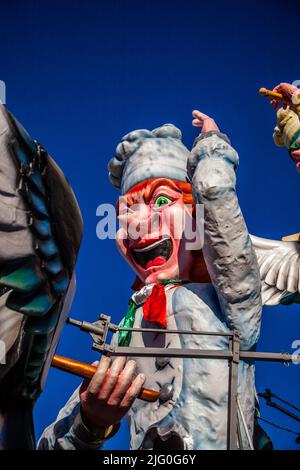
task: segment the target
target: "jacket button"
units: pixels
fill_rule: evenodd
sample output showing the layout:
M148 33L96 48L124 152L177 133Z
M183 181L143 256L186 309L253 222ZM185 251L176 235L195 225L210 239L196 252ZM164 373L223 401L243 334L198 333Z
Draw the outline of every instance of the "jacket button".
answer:
M161 357L157 357L155 361L155 365L158 370L160 370L167 366L170 362L170 359L168 358Z
M170 400L173 396L174 388L172 384L171 383L167 383L162 386L160 391L159 402L162 404Z

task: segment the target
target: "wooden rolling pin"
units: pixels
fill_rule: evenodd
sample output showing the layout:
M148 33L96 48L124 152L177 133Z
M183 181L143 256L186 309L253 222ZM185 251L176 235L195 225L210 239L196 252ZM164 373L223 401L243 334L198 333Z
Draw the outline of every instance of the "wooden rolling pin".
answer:
M97 369L95 366L64 357L58 355L54 355L51 365L54 367L80 377L87 379L91 379ZM145 388L142 388L138 398L144 401L150 402L154 402L160 397L160 392Z
M265 88L261 88L259 89L259 93L261 96L265 96L278 101L284 101L283 96L282 94L269 90Z

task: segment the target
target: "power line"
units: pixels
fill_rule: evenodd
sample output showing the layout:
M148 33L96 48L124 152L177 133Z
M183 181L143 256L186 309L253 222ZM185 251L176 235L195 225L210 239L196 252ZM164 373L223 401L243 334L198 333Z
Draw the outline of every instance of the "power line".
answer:
M291 433L300 437L300 433L287 428L281 426L267 420L261 417L259 417L257 418L264 422L272 426L284 431Z
M271 401L271 398L274 398L289 406L291 408L295 409L295 410L300 412L300 408L294 405L275 394L270 390L271 389L266 388L264 393L257 394L268 401Z

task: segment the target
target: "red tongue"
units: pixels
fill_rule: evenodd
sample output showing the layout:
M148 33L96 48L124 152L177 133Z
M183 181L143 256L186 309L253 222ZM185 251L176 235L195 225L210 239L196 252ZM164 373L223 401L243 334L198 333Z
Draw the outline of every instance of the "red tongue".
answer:
M158 266L164 264L166 261L165 257L159 256L152 260L148 261L146 265L146 269L147 269L153 266Z

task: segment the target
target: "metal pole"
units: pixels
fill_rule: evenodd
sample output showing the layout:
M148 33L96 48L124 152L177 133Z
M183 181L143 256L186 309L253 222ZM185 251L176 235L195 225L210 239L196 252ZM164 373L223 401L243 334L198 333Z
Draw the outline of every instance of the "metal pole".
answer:
M238 442L238 449L240 450L244 450L242 438L240 426L240 423L238 419L237 421L237 426Z
M108 344L94 343L92 349L101 353L113 356L120 356L120 355L136 357L172 357L193 358L232 359L232 352L228 350L206 350L167 348L154 348L146 347L148 348L136 347L113 347ZM240 351L239 357L241 360L264 361L269 361L287 363L300 363L300 355L284 353L254 352L244 351Z
M240 354L240 358L243 359L259 361L264 361L285 362L300 362L300 355L285 353L279 353L263 352L241 351Z
M93 323L68 318L66 322L71 325L79 328L84 331L97 334L101 336L105 333L104 330L106 323L108 324L107 330L114 332L121 331L135 332L152 333L163 333L167 334L190 335L217 336L232 337L234 333L230 332L220 332L202 331L174 329L148 328L137 327L131 328L120 327L110 322L109 319L110 317L103 316L104 318L100 317L100 319Z
M238 332L235 331L231 340L232 354L232 358L229 362L229 380L228 403L228 414L227 437L227 450L238 450L238 423L237 402L238 380L238 373L239 355L240 341Z
M239 401L237 398L237 405L239 413L240 414L243 425L247 439L249 444L250 450L254 450L253 442L252 441L247 424Z
M92 347L93 350L112 356L120 356L143 357L171 357L186 358L184 357L193 358L202 358L225 359L232 359L232 352L228 350L202 350L192 349L170 348L154 348L146 347L148 348L136 347L118 347L112 348L106 344L102 345L95 342Z

